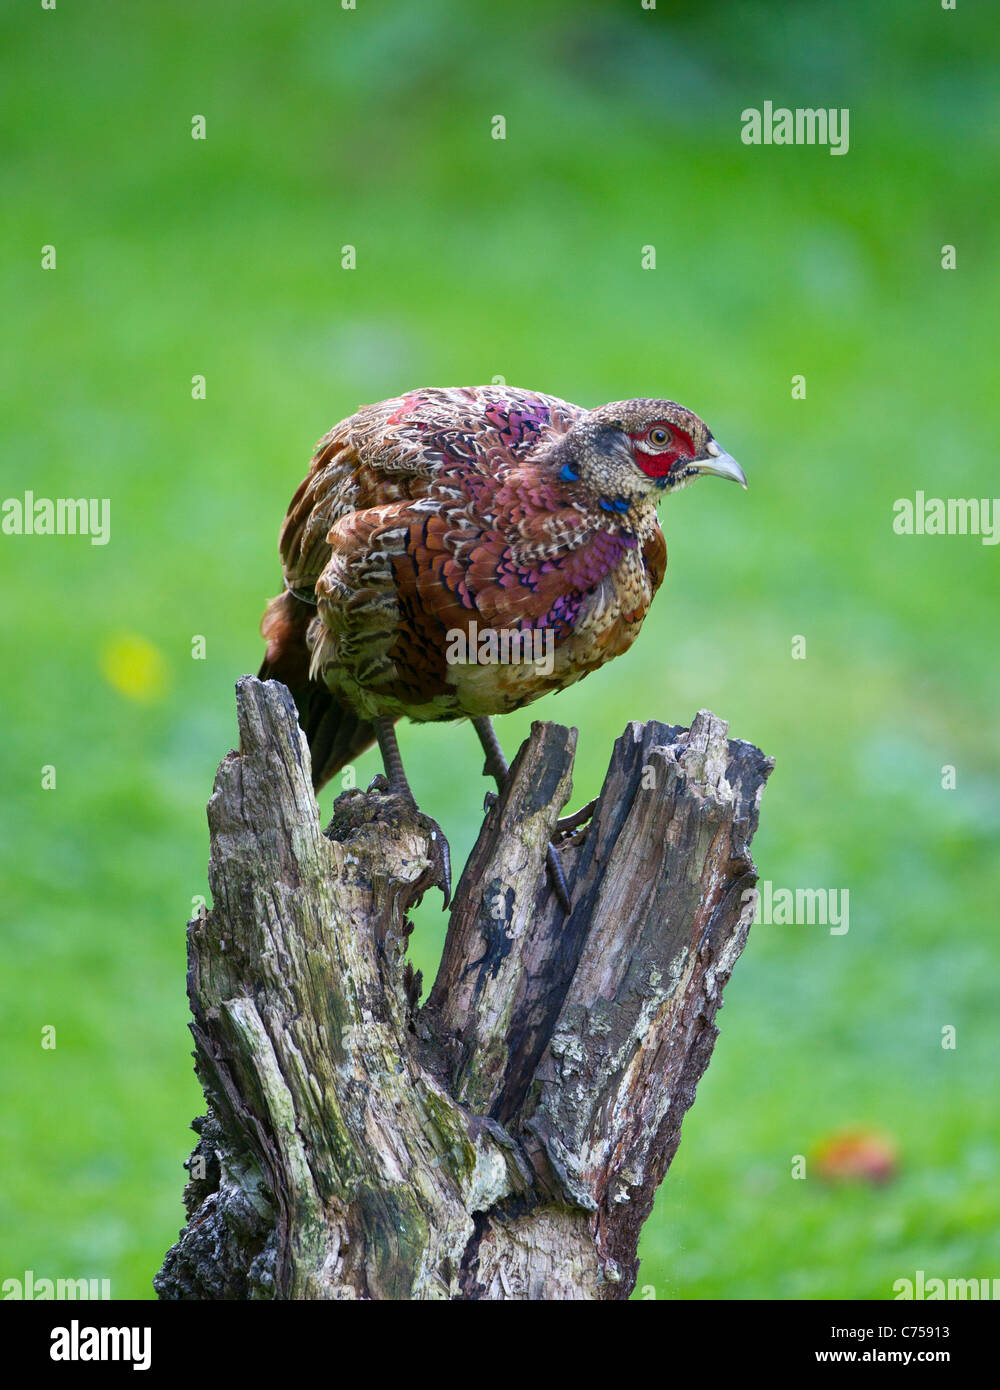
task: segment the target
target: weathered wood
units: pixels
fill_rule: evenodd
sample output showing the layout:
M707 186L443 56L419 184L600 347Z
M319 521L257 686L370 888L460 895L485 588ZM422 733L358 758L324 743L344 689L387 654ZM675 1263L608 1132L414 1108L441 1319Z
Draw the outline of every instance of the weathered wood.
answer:
M618 741L591 823L564 833L560 850L574 906L565 919L545 879L545 850L570 793L575 730L535 723L484 823L456 892L442 963L425 1006L406 958L407 914L434 877L434 824L380 791L344 793L324 834L311 784L308 750L285 687L247 677L236 687L241 748L221 763L210 804L212 910L188 925L189 983L196 1066L207 1100L185 1194L188 1222L154 1282L161 1298L620 1299L634 1287L640 1229L679 1141L681 1121L712 1052L722 989L745 942L753 909L743 894L757 882L749 848L770 763L753 745L727 740L727 725L703 710L690 729L632 723Z

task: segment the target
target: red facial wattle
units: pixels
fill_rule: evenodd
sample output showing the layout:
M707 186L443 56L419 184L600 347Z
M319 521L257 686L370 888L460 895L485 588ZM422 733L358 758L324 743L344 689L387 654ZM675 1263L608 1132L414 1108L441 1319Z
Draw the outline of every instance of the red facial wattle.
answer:
M636 463L649 478L658 479L665 477L677 462L688 460L694 457L696 452L693 442L688 434L677 426L663 422L662 426L654 424L640 434L629 436L633 441L633 452ZM669 430L670 440L666 446L653 452L648 452L650 430L658 428ZM639 447L640 442L646 445L646 448Z

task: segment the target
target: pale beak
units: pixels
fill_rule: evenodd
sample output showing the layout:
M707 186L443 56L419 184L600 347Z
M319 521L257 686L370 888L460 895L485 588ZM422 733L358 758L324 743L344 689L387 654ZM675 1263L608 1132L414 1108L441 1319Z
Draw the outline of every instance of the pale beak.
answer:
M708 474L735 481L747 489L747 480L742 469L733 457L723 450L713 439L706 447L706 453L695 460L688 466L702 474Z

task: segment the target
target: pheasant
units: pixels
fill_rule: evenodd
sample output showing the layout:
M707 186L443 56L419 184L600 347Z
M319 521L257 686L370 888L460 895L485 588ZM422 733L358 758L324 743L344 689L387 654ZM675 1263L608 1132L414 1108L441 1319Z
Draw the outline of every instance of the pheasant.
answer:
M490 720L581 679L632 645L666 570L666 548L655 510L660 499L705 473L747 484L742 470L693 412L669 400L636 399L587 409L539 392L496 386L419 390L359 409L319 441L308 474L291 500L279 540L285 589L267 605L260 629L269 646L259 675L280 680L291 690L311 750L313 783L316 790L377 740L389 789L415 808L393 726L402 716L417 722L470 718L486 754L484 773L502 787L509 768ZM564 911L570 904L557 854L550 845L548 874ZM446 904L450 893L446 863L442 885Z

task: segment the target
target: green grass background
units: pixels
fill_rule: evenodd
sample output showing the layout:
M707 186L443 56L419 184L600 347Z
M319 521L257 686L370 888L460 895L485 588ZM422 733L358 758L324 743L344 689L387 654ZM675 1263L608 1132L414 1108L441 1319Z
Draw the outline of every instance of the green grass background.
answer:
M997 33L986 4L658 4L381 4L60 2L3 6L3 496L110 497L112 541L2 536L3 1036L0 1276L111 1277L115 1296L151 1296L151 1278L179 1227L189 1120L201 1110L186 1030L184 924L206 883L205 805L217 762L234 741L233 680L259 663L258 618L278 582L276 531L317 437L358 405L419 385L505 380L590 404L637 395L670 395L700 412L749 473L749 492L706 479L662 507L671 567L636 648L583 685L499 723L511 754L535 717L580 727L576 804L597 791L613 740L631 717L685 722L707 705L777 759L753 853L775 885L849 889L850 933L835 938L819 927L756 927L726 995L718 1046L643 1239L640 1284L662 1298L887 1298L897 1277L1000 1275L997 1112L997 615L999 550L971 537L897 537L890 526L895 498L998 494ZM412 783L464 862L482 814L481 756L467 725L401 731ZM880 1130L899 1147L899 1178L883 1187L792 1180L792 1159L847 1125ZM739 113L765 102L851 108L851 151L742 145ZM108 681L106 652L122 641L148 643L143 699ZM413 954L427 972L443 939L438 899L420 909ZM493 115L506 115L507 140L489 138ZM957 246L957 270L941 269L943 244ZM357 246L357 270L340 269L345 243ZM192 375L205 374L207 399L191 399ZM206 116L207 140L191 140L194 114ZM57 247L57 270L39 268L46 244ZM657 270L639 268L646 244L656 245ZM193 635L206 637L207 660L190 658ZM42 766L57 767L56 790L41 789ZM41 1049L43 1025L57 1027L56 1050ZM941 1049L942 1026L957 1028L957 1049Z

